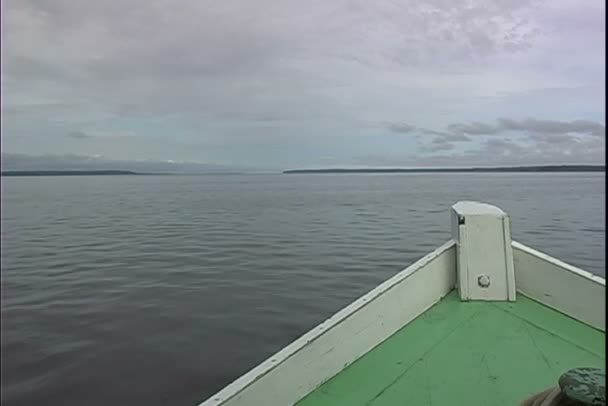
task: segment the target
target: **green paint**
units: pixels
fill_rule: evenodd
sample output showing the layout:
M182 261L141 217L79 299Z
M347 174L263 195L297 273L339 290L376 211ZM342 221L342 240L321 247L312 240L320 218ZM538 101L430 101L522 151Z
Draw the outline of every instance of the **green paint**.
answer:
M587 326L519 294L516 302L461 302L454 291L437 304L299 402L298 406L348 405L353 406L470 404L475 405L516 405L531 394L556 385L562 373L575 367L603 367L605 357L604 333Z

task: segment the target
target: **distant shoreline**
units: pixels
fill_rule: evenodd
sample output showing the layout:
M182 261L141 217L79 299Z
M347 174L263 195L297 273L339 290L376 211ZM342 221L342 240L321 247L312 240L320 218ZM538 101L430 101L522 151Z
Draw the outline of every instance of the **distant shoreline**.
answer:
M373 174L400 173L556 173L579 172L605 172L605 165L549 165L545 166L501 167L446 168L358 168L348 169L342 168L328 169L302 169L284 170L281 174L352 174L369 173ZM66 176L135 176L158 175L243 175L243 172L217 172L197 173L139 172L127 170L8 170L0 172L2 177Z
M1 176L14 177L56 176L126 176L130 175L141 176L169 176L173 175L182 176L211 176L242 175L242 172L214 172L192 173L153 172L140 172L125 170L9 170L1 172Z
M123 175L143 175L143 173L123 170L17 170L13 171L2 171L0 176L100 176Z
M481 167L467 168L402 168L366 169L362 168L358 169L303 169L285 170L282 174L313 174L366 173L469 173L473 172L478 173L520 173L524 172L526 173L551 172L555 173L576 172L605 172L605 165L547 165L545 166L498 167L485 168Z

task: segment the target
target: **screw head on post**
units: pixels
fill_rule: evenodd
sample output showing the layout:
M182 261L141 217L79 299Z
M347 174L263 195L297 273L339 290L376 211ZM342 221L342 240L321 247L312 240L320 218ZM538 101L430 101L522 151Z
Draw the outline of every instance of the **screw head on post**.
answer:
M480 275L478 278L478 286L483 287L481 288L486 288L490 286L490 277L486 275Z

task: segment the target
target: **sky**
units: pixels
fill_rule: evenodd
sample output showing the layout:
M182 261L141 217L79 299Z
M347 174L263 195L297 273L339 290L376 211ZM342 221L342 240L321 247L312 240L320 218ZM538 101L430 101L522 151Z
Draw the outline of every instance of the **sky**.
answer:
M32 164L94 162L152 162L176 165L270 169L337 167L414 167L561 164L603 164L605 160L605 1L601 0L401 0L221 0L111 0L95 2L76 0L22 0L2 3L2 153L12 161Z

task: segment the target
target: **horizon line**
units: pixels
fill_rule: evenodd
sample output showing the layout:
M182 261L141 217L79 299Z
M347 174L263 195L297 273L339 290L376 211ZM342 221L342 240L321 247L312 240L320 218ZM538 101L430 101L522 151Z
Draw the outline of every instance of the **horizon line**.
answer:
M549 165L532 165L510 166L491 166L486 167L482 166L468 167L385 167L381 168L377 167L341 168L324 168L292 169L284 170L283 174L300 173L329 173L334 172L353 173L376 172L374 173L401 172L469 172L500 171L505 172L509 171L552 172L560 172L575 171L579 172L588 171L592 172L605 171L605 164L568 164L558 165L553 164Z

